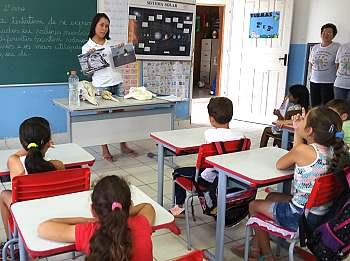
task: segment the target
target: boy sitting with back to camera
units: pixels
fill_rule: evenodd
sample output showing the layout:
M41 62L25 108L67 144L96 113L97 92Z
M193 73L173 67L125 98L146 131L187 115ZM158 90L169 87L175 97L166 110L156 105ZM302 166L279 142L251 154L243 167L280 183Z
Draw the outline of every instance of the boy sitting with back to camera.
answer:
M239 140L245 136L241 133L233 130L229 128L229 122L231 121L233 113L233 105L231 100L225 97L212 97L207 106L209 117L210 123L213 128L209 129L205 131L205 143L222 142L234 140ZM183 205L185 201L186 195L186 191L182 187L175 183L175 206L169 210L175 217L180 215L184 213L184 209ZM198 183L204 184L204 185L213 183L218 173L212 168L205 168L201 173L198 178ZM195 175L196 169L195 167L183 167L174 170L173 175L174 180L177 176L187 177L193 181Z

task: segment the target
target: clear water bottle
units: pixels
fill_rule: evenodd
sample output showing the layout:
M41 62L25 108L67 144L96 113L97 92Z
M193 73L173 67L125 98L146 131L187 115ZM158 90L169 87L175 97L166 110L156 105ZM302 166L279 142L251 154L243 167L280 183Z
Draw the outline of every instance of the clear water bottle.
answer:
M119 97L124 97L125 93L125 90L122 83L119 83L117 86L116 96L117 95Z
M75 70L70 70L68 79L69 93L69 107L79 107L80 105L80 94L79 83L79 79L77 75L77 71Z

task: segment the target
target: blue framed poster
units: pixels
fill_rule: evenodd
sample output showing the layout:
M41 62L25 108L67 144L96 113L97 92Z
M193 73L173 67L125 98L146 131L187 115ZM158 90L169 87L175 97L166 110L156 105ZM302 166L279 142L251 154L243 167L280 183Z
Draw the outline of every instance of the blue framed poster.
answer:
M254 13L250 14L250 19L249 38L278 38L279 27L280 17L280 12L278 11L276 12L270 12Z

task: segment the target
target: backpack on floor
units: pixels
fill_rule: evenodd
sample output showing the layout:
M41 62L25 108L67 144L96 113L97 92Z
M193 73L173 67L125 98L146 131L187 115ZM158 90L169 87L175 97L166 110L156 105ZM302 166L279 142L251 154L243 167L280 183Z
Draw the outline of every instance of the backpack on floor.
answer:
M254 200L256 195L256 190L247 190L247 188L241 185L234 180L228 177L227 185L226 200L225 222L225 226L232 226L238 223L248 215L249 211L249 205L250 201ZM199 179L196 189L198 193L198 198L204 214L214 217L216 220L217 214L217 198L218 178L216 177L213 183L206 182L203 184Z
M350 196L349 187L335 200L330 212L325 218L325 222L319 226L313 231L308 231L308 229L303 229L300 235L301 241L301 246L305 246L305 242L302 232L306 237L306 245L317 258L317 260L324 261L336 261L344 259L350 251ZM305 220L303 217L302 226L300 227L307 227ZM348 173L348 183L350 176Z

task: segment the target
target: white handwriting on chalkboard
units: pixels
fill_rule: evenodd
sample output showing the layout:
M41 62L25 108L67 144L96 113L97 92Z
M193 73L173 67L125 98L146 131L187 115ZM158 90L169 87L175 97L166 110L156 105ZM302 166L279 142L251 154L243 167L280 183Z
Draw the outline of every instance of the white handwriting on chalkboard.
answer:
M14 6L10 4L5 4L3 8L3 11L6 12L24 12L26 10L25 7L21 6Z
M25 16L18 17L12 16L10 22L12 24L14 24L19 25L17 24L29 25L44 24L43 20L37 19L35 17L31 16L23 17Z
M22 15L17 13L25 9L7 4L6 6L0 7L0 11L9 12L9 16L0 17L0 58L13 57L25 57L34 55L38 55L39 50L41 55L49 55L54 50L65 52L76 52L81 50L81 46L86 42L87 34L87 28L90 24L90 20L66 20L52 16L45 19L30 15Z

